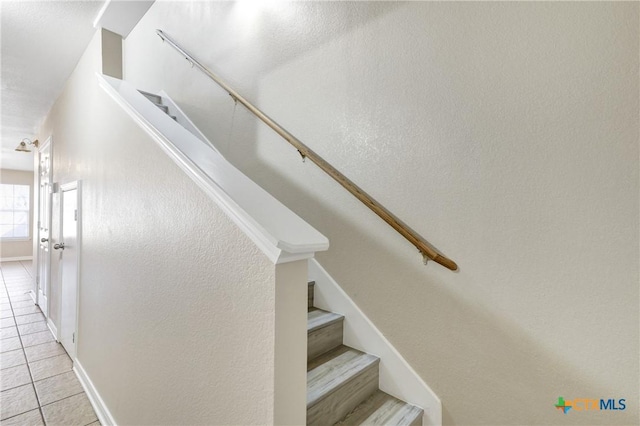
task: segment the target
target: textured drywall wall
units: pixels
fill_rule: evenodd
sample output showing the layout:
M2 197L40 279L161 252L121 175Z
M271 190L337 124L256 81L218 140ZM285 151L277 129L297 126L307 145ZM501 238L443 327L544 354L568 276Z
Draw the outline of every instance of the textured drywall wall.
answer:
M190 180L98 85L94 72L101 69L100 56L101 39L98 32L37 135L43 141L52 133L54 140L54 181L61 183L82 179L82 237L80 275L78 358L118 424L266 424L274 422L275 267L209 198ZM56 279L59 263L57 257L53 262L52 289L60 286ZM58 240L60 232L54 227L52 238ZM59 214L54 207L53 223L57 223Z
M125 42L125 78L150 89L164 88L226 156L331 240L331 250L316 257L442 399L446 424L638 424L638 3L613 2L156 2ZM242 93L389 208L461 266L456 274L435 265L424 267L414 248L310 163L302 163L296 151L243 110L154 34L157 27L166 31ZM626 411L562 413L553 406L559 398L626 398Z
M29 239L25 240L11 241L0 241L0 258L33 257L33 244L32 240L33 228L34 194L34 173L30 171L15 170L7 169L0 169L0 183L7 184L12 184L29 185L31 197L30 200L30 222ZM28 152L22 154L29 156Z

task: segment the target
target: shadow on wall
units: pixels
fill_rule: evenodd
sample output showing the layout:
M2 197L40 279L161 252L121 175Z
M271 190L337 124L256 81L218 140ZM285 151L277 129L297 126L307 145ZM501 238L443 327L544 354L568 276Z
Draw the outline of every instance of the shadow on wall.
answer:
M510 425L519 424L585 424L585 416L565 415L554 407L558 397L587 397L611 395L611 390L585 380L584 375L567 362L554 357L529 338L526 330L519 329L463 300L447 289L447 283L436 283L428 270L417 265L418 257L402 257L353 223L309 194L308 189L285 178L280 171L263 164L261 169L254 171L252 178L261 183L269 182L265 189L289 206L304 206L296 212L327 235L332 244L328 253L318 253L317 258L442 400L443 406L443 424L469 425L474 424ZM630 424L634 422L632 406L626 413L596 412L588 413L588 423L593 424ZM335 264L349 262L357 280L335 274ZM320 218L323 223L331 223L333 227L325 229L319 226ZM361 215L373 215L367 208L361 207ZM426 268L442 268L434 262ZM399 278L396 271L404 271ZM380 227L387 226L380 220Z

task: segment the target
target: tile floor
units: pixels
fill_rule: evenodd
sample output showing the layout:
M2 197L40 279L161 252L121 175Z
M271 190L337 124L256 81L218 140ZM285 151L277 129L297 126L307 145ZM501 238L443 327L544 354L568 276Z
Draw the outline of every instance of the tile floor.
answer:
M61 345L55 341L46 324L44 316L27 293L32 287L31 262L1 262L0 267L2 282L0 289L0 422L2 426L60 425L71 426L99 425L96 415L81 385L72 370L72 362Z

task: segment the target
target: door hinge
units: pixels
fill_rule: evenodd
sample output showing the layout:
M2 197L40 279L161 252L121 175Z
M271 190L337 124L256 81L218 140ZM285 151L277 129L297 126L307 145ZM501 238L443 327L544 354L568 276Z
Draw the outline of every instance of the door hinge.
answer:
M77 221L77 213L78 213L77 209L75 210L74 211L74 220Z
M75 343L75 333L73 333L72 336L72 343Z

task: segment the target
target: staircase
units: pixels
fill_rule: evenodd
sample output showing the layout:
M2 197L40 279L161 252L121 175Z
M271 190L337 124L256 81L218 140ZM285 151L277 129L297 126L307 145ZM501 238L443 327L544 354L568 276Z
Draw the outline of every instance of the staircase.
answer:
M177 121L177 120L176 116L170 114L168 106L164 105L162 101L162 97L161 96L150 93L141 90L137 90L143 95L150 101L158 108L168 115L175 121Z
M327 426L332 425L374 425L397 426L422 426L423 410L396 398L379 390L379 358L343 345L343 316L335 313L324 311L313 306L314 292L314 282L309 282L308 287L307 388L307 425ZM159 109L177 122L176 116L172 115L168 106L163 104L162 96L138 90L143 95Z
M362 425L415 426L422 425L423 410L378 390L378 370L379 358L343 345L343 316L313 307L314 293L314 282L309 282L308 286L307 413L307 425Z

